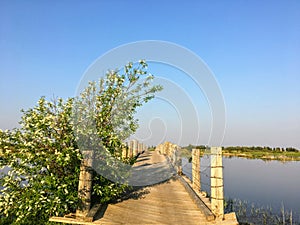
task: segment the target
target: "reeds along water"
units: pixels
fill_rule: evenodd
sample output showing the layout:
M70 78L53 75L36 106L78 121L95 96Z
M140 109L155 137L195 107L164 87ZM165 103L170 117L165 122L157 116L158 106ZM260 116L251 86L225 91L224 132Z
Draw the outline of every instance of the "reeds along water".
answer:
M300 181L299 177L300 165L299 161L283 163L279 161L271 161L267 162L257 159L249 159L233 157L229 158L223 157L224 173L224 188L226 203L226 210L234 209L239 217L245 221L253 218L261 222L253 224L264 224L264 220L271 221L269 224L291 224L300 224L300 197L299 193ZM210 190L209 169L204 169L209 165L209 161L205 155L201 158L201 189L209 193ZM183 158L182 163L183 173L191 178L192 167L188 159ZM227 199L230 199L234 202L232 203Z
M225 213L234 212L236 213L238 220L240 224L258 224L267 225L271 224L278 225L300 225L300 218L299 215L297 220L294 215L292 210L286 211L283 204L280 213L273 210L271 206L263 207L247 201L238 199L225 199Z

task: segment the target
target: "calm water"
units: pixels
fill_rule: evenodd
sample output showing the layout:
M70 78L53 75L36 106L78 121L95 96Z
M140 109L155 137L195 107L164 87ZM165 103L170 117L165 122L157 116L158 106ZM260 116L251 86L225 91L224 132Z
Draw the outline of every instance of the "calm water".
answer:
M288 162L284 163L277 161L270 161L266 162L262 160L238 158L234 157L235 158L223 158L224 172L224 190L226 198L235 198L247 201L256 205L267 207L267 206L271 206L273 210L279 212L283 203L285 210L293 210L294 215L300 215L300 162ZM204 156L201 160L201 175L202 189L209 192L209 178L210 174L209 163L210 162L208 157ZM183 172L190 176L191 174L191 164L185 159L182 160Z

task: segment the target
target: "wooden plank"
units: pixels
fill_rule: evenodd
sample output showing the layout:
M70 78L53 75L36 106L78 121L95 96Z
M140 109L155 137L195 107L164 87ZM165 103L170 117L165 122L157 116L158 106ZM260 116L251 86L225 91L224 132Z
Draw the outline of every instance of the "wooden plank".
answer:
M193 200L197 205L201 211L202 212L203 212L208 222L209 221L213 221L215 218L214 214L211 211L207 206L201 199L198 194L195 193L195 192L189 183L185 182L187 181L183 179L183 178L179 176L178 178L182 184L185 188L186 190L190 195Z
M60 222L72 224L82 224L86 225L95 224L173 224L183 224L187 225L202 224L237 224L236 218L231 221L215 221L214 216L209 209L197 194L191 187L191 184L187 182L180 176L176 176L169 180L162 183L143 188L137 189L131 194L135 198L130 198L119 202L107 205L107 208L102 211L101 215L94 213L95 220L92 222L80 221L75 218L70 218L52 217L50 221ZM147 152L141 157L146 156L144 160L140 161L138 165L146 164L153 165L167 159L156 152Z

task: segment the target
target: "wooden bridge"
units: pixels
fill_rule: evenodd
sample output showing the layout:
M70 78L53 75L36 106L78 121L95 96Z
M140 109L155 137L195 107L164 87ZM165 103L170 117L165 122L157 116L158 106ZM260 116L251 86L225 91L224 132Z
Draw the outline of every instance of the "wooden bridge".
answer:
M81 218L63 217L52 217L50 221L72 224L224 224L233 225L238 223L234 213L222 215L217 215L213 212L211 204L208 198L201 194L199 187L191 182L188 178L181 174L181 165L176 165L174 152L163 146L158 146L155 151L146 151L138 157L137 161L134 165L135 168L144 167L150 168L159 165L163 165L164 169L169 170L171 167L177 170L171 178L154 185L136 188L127 195L115 202L101 207L97 213L94 209L93 221L89 222Z

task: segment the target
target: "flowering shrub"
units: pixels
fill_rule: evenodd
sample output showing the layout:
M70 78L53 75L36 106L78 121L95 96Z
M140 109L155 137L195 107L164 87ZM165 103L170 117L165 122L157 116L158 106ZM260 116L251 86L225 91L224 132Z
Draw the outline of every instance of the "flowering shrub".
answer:
M9 167L9 172L1 176L0 187L4 187L0 191L0 223L15 224L46 224L50 216L61 216L69 212L73 212L77 209L78 199L77 192L80 167L82 156L80 147L101 147L120 160L120 153L124 146L123 141L135 132L138 126L138 121L133 118L137 108L154 97L154 93L161 90L161 86L150 86L153 76L146 74L147 64L142 59L136 67L131 63L127 64L122 71L111 71L106 74L105 78L101 78L98 82L91 82L78 98L70 98L66 100L59 98L48 102L43 96L34 108L24 111L20 122L21 128L8 131L0 131L0 168ZM93 195L98 196L101 201L108 201L122 193L126 186L112 182L96 173L93 179ZM94 144L93 140L101 140L98 146L89 146Z

